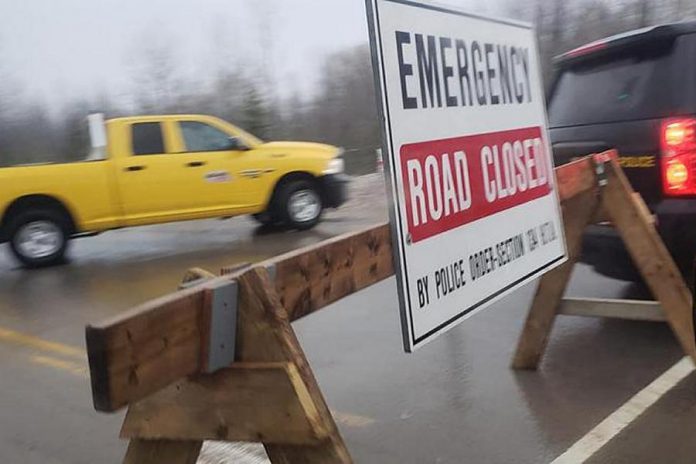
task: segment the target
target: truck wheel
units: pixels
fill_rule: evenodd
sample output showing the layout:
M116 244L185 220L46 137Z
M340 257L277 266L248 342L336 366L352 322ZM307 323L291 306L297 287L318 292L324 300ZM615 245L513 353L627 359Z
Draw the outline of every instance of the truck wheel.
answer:
M285 224L298 230L306 230L315 226L320 220L323 210L322 200L316 183L309 181L302 180L290 182L282 186L278 198L278 206L279 216Z
M51 210L36 210L21 213L11 219L8 228L8 234L11 250L16 258L25 266L29 268L35 268L49 266L62 263L67 249L69 238L69 221L59 212Z

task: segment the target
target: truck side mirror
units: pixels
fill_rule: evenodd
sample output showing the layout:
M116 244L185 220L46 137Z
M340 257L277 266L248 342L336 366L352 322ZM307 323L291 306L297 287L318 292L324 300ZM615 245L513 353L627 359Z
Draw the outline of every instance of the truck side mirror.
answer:
M242 140L237 137L233 136L230 136L228 140L229 140L229 142L228 149L232 151L246 151L250 150L250 146L249 148Z

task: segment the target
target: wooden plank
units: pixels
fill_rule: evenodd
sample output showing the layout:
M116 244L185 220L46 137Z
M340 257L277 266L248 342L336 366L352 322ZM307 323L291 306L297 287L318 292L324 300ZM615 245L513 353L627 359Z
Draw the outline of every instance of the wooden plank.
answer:
M204 282L217 276L204 269L195 267L187 270L184 275L182 279L180 284L179 289L183 289L190 288L196 285Z
M388 224L383 224L363 231L341 236L304 249L281 256L260 264L264 266L275 266L275 284L282 304L286 309L292 322L322 308L327 305L389 277L394 274L390 232Z
M223 370L187 381L180 381L130 407L121 431L121 438L184 440L260 441L279 444L315 444L327 437L328 432L324 427L313 401L294 364L286 363L242 363Z
M651 212L648 207L641 195L637 192L633 192L632 197L633 202L639 213L641 217L645 222L655 226L656 222L656 218Z
M655 301L631 300L606 299L592 298L563 298L559 308L558 314L565 315L592 317L602 317L641 321L665 321L665 315L659 303Z
M663 309L667 319L685 354L696 360L696 341L694 335L692 304L692 296L671 256L652 223L647 218L643 209L636 204L631 186L615 160L607 165L607 173L608 183L604 190L603 199L604 207L621 236L632 258L652 293Z
M149 302L111 321L85 328L94 406L99 411L113 411L166 386L176 379L199 372L200 362L201 329L199 321L203 307L204 293L201 289L191 289Z
M152 441L148 440L131 440L124 459L123 464L196 464L203 443L199 441L176 441L156 440Z
M224 276L238 273L243 270L250 268L253 264L248 262L243 262L223 267L220 271L220 275Z
M580 252L582 234L586 226L595 217L599 202L597 194L594 190L587 190L562 202L565 235L569 258L567 262L547 273L541 277L519 341L512 365L516 369L536 369L545 350L552 327L564 292Z
M596 176L594 172L594 165L592 164L591 157L586 157L563 165L555 169L556 180L556 184L560 201L568 200L582 193L596 188Z
M94 405L99 411L114 411L132 402L137 401L183 377L201 372L208 329L207 321L208 301L205 296L208 289L237 278L250 269L246 265L231 274L206 281L202 284L141 305L116 318L98 325L88 326L86 330ZM384 224L353 234L348 234L328 241L320 245L278 257L261 265L276 265L276 286L281 292L281 299L291 305L293 321L347 295L391 276L393 271L388 225Z

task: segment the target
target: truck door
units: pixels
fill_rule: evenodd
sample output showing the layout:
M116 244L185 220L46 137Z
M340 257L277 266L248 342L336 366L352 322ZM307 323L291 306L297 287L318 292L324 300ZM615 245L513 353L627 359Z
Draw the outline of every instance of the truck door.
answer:
M125 145L129 148L129 156L119 158L117 167L119 192L126 224L135 225L181 219L188 219L210 215L207 212L218 207L223 197L224 177L220 171L217 178L206 180L202 170L211 168L219 171L210 156L199 156L195 153L182 153L178 141L178 129L175 121L174 120L138 122L131 124Z
M237 209L247 207L251 204L258 203L258 181L244 174L250 159L257 159L256 165L262 162L251 150L241 150L233 144L231 138L232 134L208 122L191 120L181 120L177 122L181 154L189 171L187 188L192 197L201 196L200 203L204 203L216 210L233 212Z

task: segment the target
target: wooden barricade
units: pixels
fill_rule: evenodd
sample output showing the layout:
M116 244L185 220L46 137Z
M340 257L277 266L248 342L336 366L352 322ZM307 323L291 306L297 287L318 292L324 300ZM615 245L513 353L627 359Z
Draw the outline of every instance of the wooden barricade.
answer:
M258 265L223 270L223 276L213 278L204 270L188 271L180 292L150 302L103 324L86 327L86 332L94 405L97 410L110 412L129 406L120 437L131 439L124 463L190 464L196 462L203 440L262 442L273 463L348 463L352 462L290 323L348 295L393 275L389 226L385 224L364 231L335 238L316 246L297 251ZM236 308L236 330L230 334L235 352L227 365L211 368L211 351L218 349L213 319L225 314L216 308L216 300L227 292L231 297L223 303Z
M619 165L616 151L609 151L562 166L556 170L562 205L565 233L569 257L567 262L541 277L512 363L515 369L536 369L544 353L555 317L559 314L644 320L667 320L685 354L696 362L696 348L691 294L680 272L656 230L653 218L641 197L633 191ZM617 230L649 289L657 301L653 302L621 300L563 298L573 267L579 258L583 231L589 224L609 220Z
M393 275L391 240L387 223L356 233L352 233L254 265L246 265L224 270L219 278L199 268L188 272L179 292L144 304L110 321L87 327L86 336L95 409L110 412L129 406L120 436L131 440L123 463L136 464L195 464L204 440L263 442L272 463L351 463L352 461L290 323ZM566 238L572 259L542 277L513 364L517 368L536 368L542 354L555 316L561 313L607 315L609 305L614 313L625 314L620 302L561 300L579 251L582 229L605 212L620 232L660 305L642 303L630 306L647 318L655 318L661 307L685 352L694 358L695 352L689 292L638 198L634 195L614 158L606 156L598 160L591 157L557 168L557 184L563 208Z

